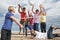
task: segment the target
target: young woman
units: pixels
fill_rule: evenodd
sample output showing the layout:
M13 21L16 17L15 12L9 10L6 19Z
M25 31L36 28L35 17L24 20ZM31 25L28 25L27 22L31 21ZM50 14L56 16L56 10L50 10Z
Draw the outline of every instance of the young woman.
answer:
M44 5L40 4L40 22L41 32L46 32L46 11L43 6Z
M36 9L34 13L33 9L34 11L34 6L35 5L31 4L32 8L32 11L34 15L34 28L33 26L34 31L39 31L39 27L40 17L39 19L40 15L39 16L40 13L38 9Z
M25 26L23 30L23 34L25 32L25 28L27 30L28 23L27 22L26 10L26 8L24 7L22 8L19 3L18 5L18 11L21 15L21 19L20 23L24 25ZM20 30L19 35L22 29L20 27ZM20 9L21 9L21 10L20 11Z
M37 8L34 12L33 9L34 11L34 5L33 4L29 4L32 6L32 10L34 17L33 15L34 21L33 19L34 23L33 28L33 33L32 33L34 37L36 36L35 33L35 31L39 31L39 26L40 20L39 16L40 18L40 13L38 9Z
M8 11L5 17L5 21L3 27L2 25L1 34L1 40L11 40L11 31L13 20L18 26L19 24L19 27L23 28L23 24L22 26L14 16L15 10L16 9L12 6L9 6L8 9Z

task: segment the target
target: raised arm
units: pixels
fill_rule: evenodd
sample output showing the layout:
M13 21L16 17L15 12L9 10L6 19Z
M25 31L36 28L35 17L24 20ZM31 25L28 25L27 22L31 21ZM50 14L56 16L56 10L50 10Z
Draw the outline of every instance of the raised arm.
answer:
M57 28L57 27L53 29L57 30L55 29L60 29L60 28Z
M22 8L19 3L18 6L18 12L20 13L21 12ZM21 7L21 10L20 9Z
M30 11L31 10L28 10L28 16Z
M34 4L32 7L32 11L34 14Z
M10 18L18 25L19 25L19 27L23 28L23 27L22 23L21 25L19 21L18 23L18 21L15 17L11 16Z
M43 13L46 17L46 11L42 4L39 5L40 9L40 14L42 14Z
M42 8L41 3L39 6L40 10L40 14L42 14Z
M34 5L33 4L29 4L32 6L32 11L34 14Z
M44 14L46 17L46 10L43 6Z

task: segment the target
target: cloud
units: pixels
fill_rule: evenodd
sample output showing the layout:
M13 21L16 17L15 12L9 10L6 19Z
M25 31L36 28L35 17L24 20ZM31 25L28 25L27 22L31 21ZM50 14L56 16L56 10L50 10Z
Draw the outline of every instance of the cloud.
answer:
M46 5L46 9L49 10L47 12L47 16L52 16L50 17L54 16L52 17L60 16L60 4L59 6L60 2L60 1L56 0L53 1L57 1L58 2L53 3L55 2L52 2L53 0L47 0L49 1L46 0L44 5Z
M0 17L0 25L3 23L4 19L3 15L4 17L7 11L8 6L11 5L15 6L16 8L16 12L15 17L19 19L17 20L20 20L20 15L18 13L18 4L22 3L21 4L22 6L26 6L28 10L29 8L31 11L31 6L29 5L29 1L33 1L35 8L33 9L39 9L39 4L43 4L47 11L47 21L49 25L51 24L55 24L56 22L56 25L60 25L59 20L60 22L59 16L60 18L60 7L59 3L60 5L60 0L42 0L44 1L38 0L0 0L0 14L1 12ZM16 29L16 28L12 28L15 29ZM15 23L14 26L15 27Z
M55 3L60 1L60 0L52 0L52 3Z
M47 15L49 16L56 16L58 14L56 14L57 12L60 16L59 12L60 13L59 9L60 11L60 4L59 6L60 2L59 0L42 0L44 1L38 0L40 1L36 0L1 0L3 1L0 0L0 10L1 8L0 12L4 14L7 12L7 9L9 5L14 5L16 8L16 13L18 13L17 9L18 11L18 5L20 2L22 6L26 6L28 8L26 9L31 9L31 6L29 6L29 2L32 1L34 3L35 7L35 9L39 9L39 4L42 3L45 7L47 10ZM53 14L54 14L55 15L53 15Z

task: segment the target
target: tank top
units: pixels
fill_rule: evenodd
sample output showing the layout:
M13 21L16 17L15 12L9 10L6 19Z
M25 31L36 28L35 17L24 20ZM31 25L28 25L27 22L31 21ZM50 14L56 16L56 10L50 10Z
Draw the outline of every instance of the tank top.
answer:
M42 22L46 22L46 16L41 15L40 18L41 23Z

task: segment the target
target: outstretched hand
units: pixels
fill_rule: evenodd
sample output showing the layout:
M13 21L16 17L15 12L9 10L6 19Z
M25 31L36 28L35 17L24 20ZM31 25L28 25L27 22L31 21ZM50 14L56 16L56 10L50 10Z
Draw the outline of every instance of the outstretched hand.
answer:
M20 28L24 28L24 27L21 23L19 26Z

